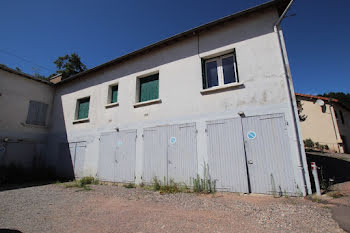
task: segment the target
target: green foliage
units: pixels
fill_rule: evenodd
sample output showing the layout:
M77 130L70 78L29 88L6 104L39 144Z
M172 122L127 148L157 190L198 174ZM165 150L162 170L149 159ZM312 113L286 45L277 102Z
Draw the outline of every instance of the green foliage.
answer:
M80 56L75 53L73 53L70 55L66 54L65 56L61 56L53 63L56 65L57 69L56 73L58 74L62 74L63 79L64 78L67 78L71 76L84 71L88 69L87 68L81 61L81 60Z
M130 189L131 188L136 188L136 185L132 183L126 183L128 184L123 184L123 187Z
M312 140L313 139L307 138L309 139L305 139L304 142L304 146L309 148L313 148L315 144L314 143Z
M338 191L333 191L328 193L327 194L327 195L333 198L340 198L344 196L345 195Z
M91 190L90 186L87 185L91 184L95 184L95 185L99 184L99 181L93 177L89 176L87 177L83 177L82 179L73 181L73 182L66 183L64 186L67 188L82 188L82 189L87 191Z
M156 178L158 177L154 177L153 179L152 188L154 191L159 191L161 186L160 181Z
M303 105L300 100L297 100L297 106L299 118L300 122L302 122L306 120L307 119L307 115L303 114L302 113L303 109L302 105Z
M193 179L193 191L197 193L215 193L216 191L216 182L215 180L211 180L211 178L209 174L209 168L205 162L204 164L204 171L203 178L201 178L197 173L197 177Z
M350 93L336 92L328 92L330 93L325 93L322 95L320 95L320 96L332 98L338 99L346 108L350 109Z

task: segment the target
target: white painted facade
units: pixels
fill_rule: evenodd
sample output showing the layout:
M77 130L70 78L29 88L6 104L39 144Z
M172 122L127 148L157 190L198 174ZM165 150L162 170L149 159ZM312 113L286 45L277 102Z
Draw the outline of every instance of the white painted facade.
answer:
M283 148L287 148L288 160L283 166L288 165L291 184L299 189L304 195L311 190L306 160L301 141L298 136L298 124L295 120L296 109L290 99L294 94L287 72L289 67L285 68L286 58L282 53L284 44L279 42L282 32L273 27L280 16L273 2L263 7L220 22L214 26L209 24L204 30L199 30L175 40L163 42L162 46L155 47L117 62L113 62L98 69L79 74L73 79L69 79L50 85L23 78L11 77L1 79L0 92L5 93L0 98L0 106L11 106L8 113L1 115L0 129L4 132L9 132L20 135L31 134L43 139L42 144L47 145L47 167L56 169L57 173L62 172L62 164L70 163L67 171L74 171L77 176L99 176L99 162L103 157L100 143L101 135L112 132L129 130L136 133L135 159L134 170L136 183L143 183L144 165L144 133L146 128L159 126L185 124L195 127L195 138L185 135L193 140L196 150L192 146L190 151L197 152L193 160L198 170L194 173L203 174L204 164L208 164L209 156L208 122L223 119L233 119L239 126L241 117L249 117L266 115L273 116L283 116L283 124L280 128L280 134L288 139ZM203 90L202 69L202 61L234 52L235 51L239 82ZM24 122L29 98L49 104L48 127L30 127L20 122ZM154 73L159 73L159 98L146 105L138 103L138 79ZM77 100L90 96L90 101L88 119L77 121ZM118 104L108 105L110 86L118 83ZM15 98L16 92L23 93L19 99ZM79 175L74 165L79 162ZM75 157L78 149L80 154L78 159ZM243 139L237 141L243 146ZM66 154L70 154L68 161ZM21 114L15 113L22 110ZM12 97L6 97L11 93Z
M150 127L170 124L187 123L196 123L197 137L198 174L202 174L203 163L208 160L207 151L206 121L218 119L235 118L240 117L237 112L243 112L247 116L281 113L285 115L291 148L292 164L296 182L299 187L304 187L305 178L309 190L308 172L304 153L300 155L293 116L295 109L291 108L286 76L278 36L273 27L279 16L276 10L272 7L236 19L172 44L129 59L118 64L113 64L98 71L89 73L76 79L56 85L56 90L52 115L54 119L50 128L50 156L51 166L59 165L60 143L86 141L86 146L83 176L89 175L96 176L98 171L99 151L99 142L101 133L129 129L137 129L136 150L135 182L140 184L143 171L143 131L145 127ZM231 52L235 49L236 53L240 85L213 92L203 93L201 59L213 57ZM159 71L159 102L150 105L138 107L133 106L137 103L137 79L142 76ZM77 99L90 96L89 122L75 123ZM118 105L110 108L106 108L109 85L119 84Z

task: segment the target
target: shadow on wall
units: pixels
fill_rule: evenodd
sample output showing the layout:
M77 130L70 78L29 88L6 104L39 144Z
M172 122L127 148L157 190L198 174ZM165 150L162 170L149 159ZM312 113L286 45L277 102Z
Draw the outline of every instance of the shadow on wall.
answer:
M307 157L308 164L308 168L310 172L310 177L313 191L315 191L314 179L312 175L310 162L315 162L318 168L319 166L318 172L319 180L322 187L321 188L327 187L331 184L344 183L342 182L350 181L350 162L340 159L332 157L329 157L325 155L321 155L306 153Z

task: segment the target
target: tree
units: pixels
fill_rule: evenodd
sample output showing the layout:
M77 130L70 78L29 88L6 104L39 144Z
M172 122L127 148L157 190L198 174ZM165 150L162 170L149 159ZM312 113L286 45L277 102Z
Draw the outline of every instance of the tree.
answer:
M297 106L299 118L300 122L302 122L306 120L307 119L307 115L303 114L302 113L303 109L302 105L303 105L300 100L297 100Z
M350 95L348 92L347 94L342 92L328 92L330 93L325 93L322 95L320 95L320 96L332 98L338 99L344 106L350 109Z
M57 69L56 74L62 74L62 78L67 78L71 76L84 71L88 69L87 68L81 61L81 60L80 56L75 53L73 53L70 55L66 54L65 56L59 57L58 58L54 63L56 65Z

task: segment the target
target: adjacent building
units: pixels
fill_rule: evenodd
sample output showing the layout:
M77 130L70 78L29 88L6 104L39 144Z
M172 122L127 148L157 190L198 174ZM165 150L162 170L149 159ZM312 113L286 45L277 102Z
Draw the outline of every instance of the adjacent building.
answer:
M34 167L45 166L46 162L46 157L45 153L48 140L49 126L54 93L54 86L49 82L1 65L0 68L0 104L1 108L0 115L0 167L8 166L21 167L27 169Z
M196 176L208 171L218 190L248 193L286 193L290 195L310 194L310 183L302 139L300 135L297 107L280 23L290 5L290 1L274 0L187 31L68 78L55 81L53 103L48 133L47 166L56 169L58 175L73 175L77 177L92 175L104 181L121 182L150 183L155 177L163 182L172 180L190 185Z
M340 103L337 99L318 96L296 93L296 97L301 109L302 107L301 115L304 115L304 120L300 122L303 139L310 139L314 142L317 142L321 145L327 145L330 152L345 153L350 153L350 124L348 120L350 116L350 110Z

